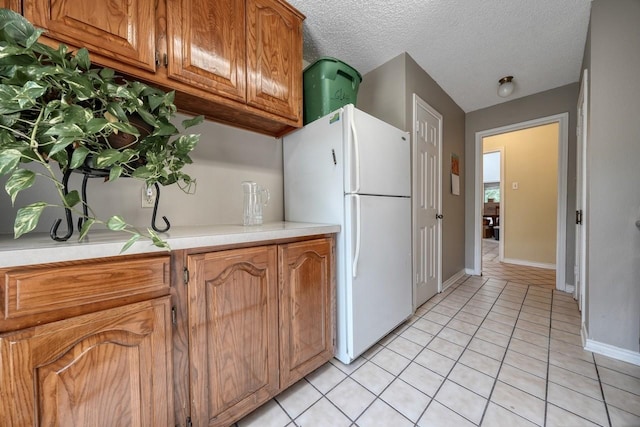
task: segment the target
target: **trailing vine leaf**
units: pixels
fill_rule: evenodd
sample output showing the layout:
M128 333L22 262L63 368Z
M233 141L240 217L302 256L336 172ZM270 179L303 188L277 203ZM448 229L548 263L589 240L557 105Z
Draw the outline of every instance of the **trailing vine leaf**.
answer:
M95 224L96 220L93 218L85 218L82 225L78 239L80 241L82 241L86 236L93 225Z
M70 164L69 163L69 168L74 169L78 168L83 165L90 151L89 149L83 146L81 146L74 149L73 152Z
M15 149L8 149L0 151L0 175L4 175L12 171L17 167L19 163L21 158L21 152Z
M107 222L107 228L110 230L117 231L121 231L126 229L128 225L124 220L122 217L116 215L109 218Z
M17 194L21 191L26 189L30 187L34 184L36 175L33 171L26 169L18 169L10 176L5 185L5 189L11 198L12 205L14 205Z
M168 243L159 237L159 236L155 231L151 229L147 229L148 232L151 237L152 242L154 246L158 247L163 249L170 250L170 247Z
M122 175L123 170L122 166L118 166L111 167L109 174L109 181L114 181Z
M37 226L40 217L44 208L48 206L48 204L44 202L37 202L18 209L18 210L14 224L14 236L16 239L22 235L31 231Z
M132 235L121 249L120 253L122 253L129 249L130 247L142 237L139 233L136 233Z
M77 190L73 190L66 195L64 196L64 200L65 206L69 208L73 208L75 206L81 201L80 196Z

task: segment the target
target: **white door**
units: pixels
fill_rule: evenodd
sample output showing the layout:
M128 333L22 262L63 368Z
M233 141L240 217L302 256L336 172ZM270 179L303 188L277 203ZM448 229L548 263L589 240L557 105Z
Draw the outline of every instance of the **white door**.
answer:
M411 203L409 197L368 196L355 194L346 196L346 217L351 219L345 225L346 251L348 255L346 276L348 355L354 359L394 329L413 313L412 300L411 257Z
M584 323L585 317L585 312L583 308L585 300L586 240L586 233L584 221L586 202L586 156L587 134L587 87L588 76L587 71L585 69L579 96L577 109L578 113L577 134L576 189L576 228L575 279L575 284L574 297L578 302L579 308L582 313L582 320Z
M414 303L416 308L425 302L441 290L441 189L442 115L414 94L413 167L413 234L414 266L413 270L414 284Z

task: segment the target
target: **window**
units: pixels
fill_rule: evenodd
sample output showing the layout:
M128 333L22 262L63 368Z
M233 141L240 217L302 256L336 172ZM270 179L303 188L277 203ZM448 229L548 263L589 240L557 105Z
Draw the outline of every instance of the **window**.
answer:
M487 199L493 199L493 202L500 202L500 182L491 182L489 183L484 183L484 201L486 204L489 200Z

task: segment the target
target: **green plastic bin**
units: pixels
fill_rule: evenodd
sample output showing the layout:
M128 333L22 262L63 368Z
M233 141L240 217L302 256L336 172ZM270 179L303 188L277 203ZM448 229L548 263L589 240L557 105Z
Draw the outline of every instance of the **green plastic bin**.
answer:
M358 90L362 77L359 72L347 64L337 59L330 57L322 57L303 71L303 100L304 104L303 119L304 124L309 123L334 111L347 104L356 104Z

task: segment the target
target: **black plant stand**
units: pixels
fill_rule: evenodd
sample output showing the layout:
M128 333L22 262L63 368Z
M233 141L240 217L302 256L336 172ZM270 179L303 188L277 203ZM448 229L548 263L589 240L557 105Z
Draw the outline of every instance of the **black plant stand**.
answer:
M81 199L83 214L78 220L78 231L82 230L82 226L89 216L88 212L87 191L87 183L90 178L109 178L109 170L97 169L91 168L86 165L81 168L75 169L69 169L64 173L62 181L63 185L63 193L65 197L69 192L68 180L73 172L82 173L83 177L81 189ZM56 241L66 241L73 235L74 229L72 213L69 208L65 208L65 216L67 228L66 234L62 236L58 236L58 230L63 219L57 219L52 226L50 230L50 237ZM163 228L159 228L156 224L157 213L160 196L160 188L158 183L154 183L155 191L155 198L151 221L151 226L154 231L159 232L165 232L169 230L171 225L166 216L161 217L165 223Z

